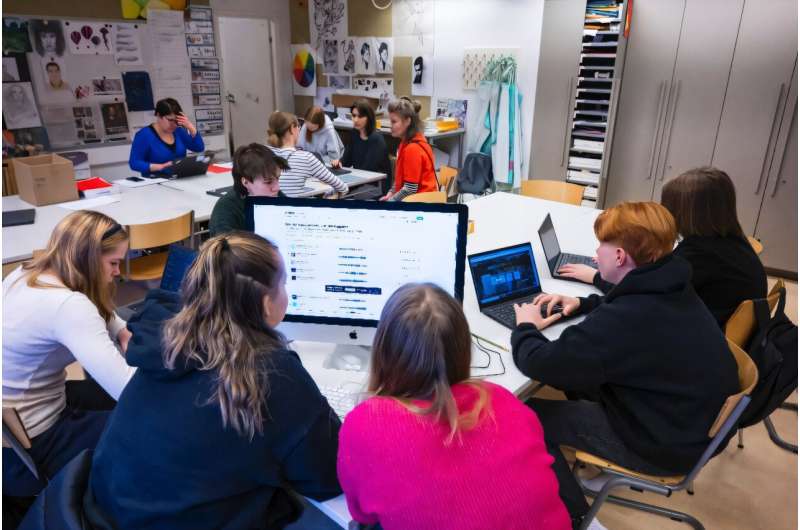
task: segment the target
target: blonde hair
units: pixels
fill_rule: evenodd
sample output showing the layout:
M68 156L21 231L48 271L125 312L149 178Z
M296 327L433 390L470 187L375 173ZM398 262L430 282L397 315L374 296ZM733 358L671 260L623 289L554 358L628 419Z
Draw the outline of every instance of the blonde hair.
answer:
M613 242L621 246L631 257L637 265L652 263L672 252L677 236L676 223L671 213L663 206L654 202L624 202L602 212L595 221L594 230L599 242Z
M28 286L38 288L51 288L56 286L41 281L39 276L52 272L64 286L73 291L82 293L93 303L104 320L109 323L113 315L115 284L105 280L103 273L102 256L110 253L120 244L128 241L128 233L116 221L104 214L98 212L81 210L68 215L57 224L52 233L45 250L23 266Z
M270 146L277 147L282 147L285 134L294 126L299 126L299 122L294 114L280 111L275 111L270 116L268 123L268 133L267 142Z
M208 402L219 401L223 427L230 426L238 433L251 439L263 430L265 398L269 391L265 359L273 349L285 347L284 337L266 324L263 300L266 295L273 296L284 273L282 259L276 247L264 238L248 232L232 232L208 240L202 247L196 260L189 270L183 284L183 309L164 324L163 351L165 366L173 370L180 361L198 363L200 370L216 370L216 389Z
M375 395L395 398L413 413L432 416L438 421L446 422L451 430L445 443L449 443L461 432L474 427L485 414L491 416L490 395L480 381L470 381L471 338L469 326L460 305L453 297L436 285L428 283L416 284L411 283L400 287L385 304L374 339L369 388ZM470 410L460 414L451 389L456 382L471 385L478 391L478 398ZM430 405L421 407L413 403L414 400L430 400Z
M400 99L390 102L388 106L388 112L398 115L402 119L411 119L404 136L404 140L409 141L415 136L420 129L420 122L419 113L421 109L421 104L418 100L413 100L403 95Z

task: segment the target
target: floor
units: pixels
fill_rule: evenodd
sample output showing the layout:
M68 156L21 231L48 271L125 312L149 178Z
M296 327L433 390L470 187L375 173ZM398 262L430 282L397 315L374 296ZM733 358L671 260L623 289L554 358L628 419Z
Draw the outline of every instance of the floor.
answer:
M762 423L745 430L744 449L738 449L735 437L724 452L710 461L695 481L695 493L692 497L682 491L669 498L647 493L626 492L621 495L689 513L701 521L708 530L789 530L798 528L797 507L797 456L773 445ZM670 520L606 503L597 517L609 530L683 530L689 527ZM797 413L789 411L779 411L771 416L777 430L785 440L797 444ZM798 303L797 282L786 282L787 290L786 313L794 322L798 321ZM124 304L142 297L146 289L140 285L124 284L117 292L117 303ZM67 369L71 378L82 378L82 371L76 363ZM789 400L797 402L796 394ZM775 283L771 278L769 288Z

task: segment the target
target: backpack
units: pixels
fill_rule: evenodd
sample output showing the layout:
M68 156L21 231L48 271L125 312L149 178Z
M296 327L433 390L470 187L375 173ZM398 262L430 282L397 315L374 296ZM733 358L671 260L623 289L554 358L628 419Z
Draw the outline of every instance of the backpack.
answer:
M488 190L495 191L495 184L493 176L492 161L491 156L481 153L469 153L465 159L463 165L456 178L456 184L459 193L466 193L478 195L483 194Z
M798 386L798 329L784 313L786 294L785 289L781 289L775 315L771 317L767 299L754 299L754 309L757 321L757 330L749 345L748 353L758 368L759 378L751 394L751 402L742 414L739 423L741 427L747 427L762 421L781 405Z

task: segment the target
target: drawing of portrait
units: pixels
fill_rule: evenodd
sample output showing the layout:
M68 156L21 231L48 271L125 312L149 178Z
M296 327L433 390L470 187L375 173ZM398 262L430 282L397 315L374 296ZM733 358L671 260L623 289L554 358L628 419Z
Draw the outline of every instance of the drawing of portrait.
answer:
M324 72L330 74L335 74L339 73L339 42L334 39L326 39L323 43L323 64Z
M2 89L3 116L4 116L7 128L11 130L16 129L36 127L41 126L41 120L34 102L32 87L28 81L23 83L7 83L3 84Z
M53 56L62 57L66 47L66 43L61 22L56 20L41 20L37 19L29 21L29 27L33 49L40 57Z
M347 16L345 0L312 0L309 2L310 16L310 28L311 46L318 51L322 47L324 39L334 39L343 37L347 35Z
M341 69L342 73L351 75L355 74L355 63L356 59L355 54L355 41L352 39L340 40L340 51L341 55L340 59Z
M375 63L373 58L372 39L365 38L355 40L357 56L355 73L359 75L371 75L375 73Z
M413 66L413 74L414 72L413 84L422 84L423 68L424 68L423 61L423 57L419 56L414 59Z

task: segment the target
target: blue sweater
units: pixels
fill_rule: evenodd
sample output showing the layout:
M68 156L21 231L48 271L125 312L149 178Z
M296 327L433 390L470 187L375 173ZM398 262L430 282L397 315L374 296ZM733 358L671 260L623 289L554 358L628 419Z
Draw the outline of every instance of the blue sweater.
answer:
M132 143L129 164L130 168L143 174L150 174L150 164L158 164L182 158L186 156L187 149L196 152L203 152L205 148L202 138L199 132L193 138L185 128L178 127L174 133L174 150L158 136L153 127L149 126L144 128L137 132Z
M89 492L104 521L93 521L93 527L147 530L259 529L280 528L300 513L286 490L292 490L321 501L341 494L336 473L339 421L294 352L280 348L262 355L270 389L265 401L263 433L255 435L252 441L223 426L219 403L212 399L219 373L215 370L198 370L197 362L179 361L173 370L163 367L160 326L180 309L180 295L160 290L150 291L140 312L127 323L133 335L125 356L128 363L139 368L122 393L95 451L89 484Z

